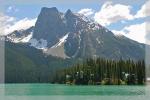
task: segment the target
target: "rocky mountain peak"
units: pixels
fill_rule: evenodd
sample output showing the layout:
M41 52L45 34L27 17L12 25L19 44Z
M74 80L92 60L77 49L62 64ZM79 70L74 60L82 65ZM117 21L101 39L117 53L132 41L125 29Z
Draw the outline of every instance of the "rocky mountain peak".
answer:
M57 8L55 7L50 8L44 7L41 9L41 13L58 13L59 12Z
M65 14L66 18L67 17L74 15L72 11L69 9L68 9Z
M35 26L33 37L34 38L40 40L38 39L43 39L47 41L48 42L48 46L52 46L53 45L57 42L60 37L60 36L64 35L65 31L66 33L65 29L65 25L62 19L62 14L58 11L56 7L48 8L44 7L44 9L43 7L39 15L36 23Z

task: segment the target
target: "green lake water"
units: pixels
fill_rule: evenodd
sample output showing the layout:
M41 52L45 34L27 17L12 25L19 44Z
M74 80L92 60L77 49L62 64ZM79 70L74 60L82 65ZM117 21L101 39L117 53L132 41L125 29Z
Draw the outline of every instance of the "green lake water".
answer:
M6 84L4 85L0 85L0 94L1 98L0 100L148 100L150 99L149 92L150 94L150 90L149 86L110 86L112 85L104 86L100 86L102 85L96 86L79 86L71 85L73 86L68 85L50 84Z

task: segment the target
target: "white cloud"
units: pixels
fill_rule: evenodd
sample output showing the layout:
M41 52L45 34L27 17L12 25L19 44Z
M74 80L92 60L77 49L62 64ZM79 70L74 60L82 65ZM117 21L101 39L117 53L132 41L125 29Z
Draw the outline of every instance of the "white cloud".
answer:
M90 15L94 14L94 10L87 8L83 9L81 9L81 10L77 12L80 14L82 14L86 16L90 16Z
M124 31L126 31L126 34L123 35L127 36L129 38L130 38L141 43L145 43L146 39L145 41L146 33L146 23L143 23L141 24L130 25L130 26L124 28Z
M114 34L114 35L119 36L121 36L125 34L123 31L111 30Z
M120 21L125 19L128 20L132 20L134 18L132 14L130 12L131 7L127 5L118 4L114 4L113 6L112 2L107 2L101 7L100 11L96 12L94 17L95 21L96 21L100 24L104 26L107 26L111 24L112 23L116 23L114 22Z
M4 35L4 31L7 26L8 28L8 24L9 25L15 21L15 18L13 17L8 16L2 13L0 13L0 35Z
M135 18L141 18L145 17L150 16L150 0L148 0L141 8L137 13L135 16Z
M16 20L14 17L11 17L6 15L2 13L0 13L0 35L6 35L16 30L27 29L30 27L35 25L36 19L35 17L35 19L31 19L25 18L21 20L17 21Z
M111 31L115 33L113 34L118 34L116 35L121 34L133 40L137 41L141 43L146 43L146 36L150 31L150 30L147 30L146 27L148 24L150 27L150 23L148 22L144 22L144 23L132 25L124 27L123 29L119 31L115 30Z
M35 25L36 19L37 18L33 19L23 18L25 19L20 20L16 22L15 21L13 25L8 24L10 25L6 25L4 32L5 36L6 35L16 30L26 29L30 28L30 27Z

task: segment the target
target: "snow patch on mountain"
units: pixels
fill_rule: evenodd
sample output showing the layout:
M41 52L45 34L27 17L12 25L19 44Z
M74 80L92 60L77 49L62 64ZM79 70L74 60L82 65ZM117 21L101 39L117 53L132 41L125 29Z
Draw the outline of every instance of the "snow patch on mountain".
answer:
M60 57L66 59L66 58L70 58L70 57L66 55L64 47L64 43L66 42L69 35L69 33L63 36L63 37L59 39L59 42L55 44L55 45L50 48L49 48L43 52L49 55Z
M92 22L92 20L83 14L75 13L73 13L77 16L82 20L86 22Z
M103 46L104 41L101 40L99 36L99 39L97 36L96 40L99 45Z
M32 32L26 36L25 35L18 37L14 34L11 35L6 37L8 41L10 41L14 43L28 43L32 37L33 36L33 32ZM19 32L19 34L20 34L20 33Z
M96 40L98 43L99 44L102 42L98 39L100 38L96 38Z
M43 39L38 40L36 39L32 39L29 41L30 45L31 46L32 46L38 49L47 50L47 41Z
M75 14L77 16L83 21L87 23L88 27L88 29L97 30L97 29L101 29L102 27L102 26L93 20L82 14L77 14L79 13Z
M9 41L15 43L19 43L21 41L18 41L22 38L12 38L8 36L6 38L8 39L5 41Z
M61 14L60 16L64 24L68 23L67 22L64 14Z
M108 32L110 31L107 29L105 29L106 34Z
M57 43L53 46L50 48L55 48L62 45L64 43L65 43L68 37L69 33L67 34L61 38L60 38L58 43Z
M30 32L32 33L22 39L20 42L24 43L28 43L31 39L33 35L33 32Z

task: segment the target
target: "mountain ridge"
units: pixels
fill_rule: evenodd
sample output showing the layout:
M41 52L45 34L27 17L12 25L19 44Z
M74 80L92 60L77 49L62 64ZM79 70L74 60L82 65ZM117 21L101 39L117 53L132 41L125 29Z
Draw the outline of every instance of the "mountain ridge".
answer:
M109 59L121 59L119 58L128 59L144 59L145 51L145 45L131 40L124 36L116 36L110 31L106 28L99 24L93 21L85 16L80 14L74 13L69 9L65 13L59 12L57 8L55 7L50 8L44 7L43 7L39 15L35 25L33 28L33 32L32 37L29 41L28 44L36 48L41 49L43 50L45 54L60 57L65 59L66 58L80 58L97 57L101 57ZM66 36L67 34L67 38L65 38L62 42L61 39ZM61 40L61 45L57 45L59 46L55 47ZM7 36L7 38L15 38L10 35L11 36ZM16 35L18 31L17 30L14 34L16 33ZM30 33L32 32L28 32L26 33Z

